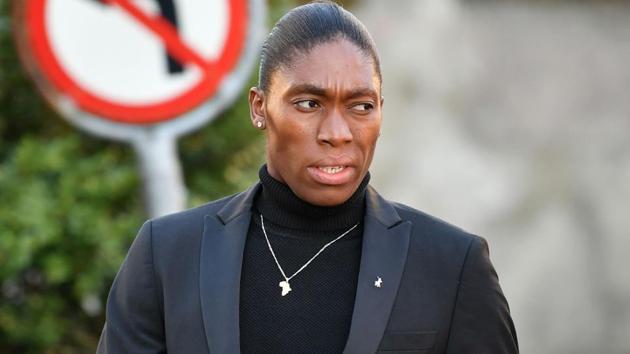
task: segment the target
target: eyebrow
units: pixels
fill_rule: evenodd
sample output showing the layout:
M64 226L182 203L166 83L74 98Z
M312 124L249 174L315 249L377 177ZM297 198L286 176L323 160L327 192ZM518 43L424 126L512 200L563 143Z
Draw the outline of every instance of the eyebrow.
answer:
M374 100L378 100L378 96L375 90L374 90L370 88L359 88L355 89L350 91L350 92L346 97L346 99L355 99L355 98L368 96Z
M287 91L286 95L289 96L300 94L310 94L323 97L327 95L327 90L322 87L307 83L304 83L293 86ZM360 97L368 96L377 101L378 96L375 90L367 87L360 87L352 90L344 96L344 99L352 99Z
M286 93L287 96L290 96L298 94L312 94L318 96L326 96L326 90L323 88L312 84L304 83L303 84L299 84L291 87Z

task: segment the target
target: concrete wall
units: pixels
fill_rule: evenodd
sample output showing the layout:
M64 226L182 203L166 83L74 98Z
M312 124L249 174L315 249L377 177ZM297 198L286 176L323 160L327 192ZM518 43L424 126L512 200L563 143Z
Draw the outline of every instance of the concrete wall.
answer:
M578 3L532 4L505 2L473 2L461 4L450 0L365 0L356 3L354 10L374 36L382 56L385 104L383 132L373 166L373 183L384 195L423 210L489 239L491 255L512 310L523 353L630 353L630 107L630 6L620 4L588 5Z

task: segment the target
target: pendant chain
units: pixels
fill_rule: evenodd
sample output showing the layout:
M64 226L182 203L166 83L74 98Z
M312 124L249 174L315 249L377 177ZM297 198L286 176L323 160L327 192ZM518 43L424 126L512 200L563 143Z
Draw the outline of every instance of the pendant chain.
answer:
M266 240L269 249L274 259L277 266L281 273L284 278L287 285L288 286L289 281L303 270L316 258L328 247L345 236L353 230L360 224L356 224L339 236L326 244L312 257L300 268L292 275L289 277L287 277L278 260L269 240L264 224L263 216L264 215L260 214L261 224L262 230ZM283 297L285 294L283 291Z

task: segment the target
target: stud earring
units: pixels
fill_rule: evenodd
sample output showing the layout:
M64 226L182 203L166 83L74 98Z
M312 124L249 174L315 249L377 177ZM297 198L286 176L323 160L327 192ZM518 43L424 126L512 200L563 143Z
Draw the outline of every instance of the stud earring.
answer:
M260 130L263 126L263 122L261 121L257 121L256 125Z

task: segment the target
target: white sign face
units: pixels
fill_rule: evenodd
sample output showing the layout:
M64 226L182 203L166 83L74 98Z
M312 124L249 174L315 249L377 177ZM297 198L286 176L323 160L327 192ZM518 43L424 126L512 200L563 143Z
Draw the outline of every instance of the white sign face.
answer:
M45 14L50 43L59 63L76 82L88 91L104 99L131 105L154 104L168 100L189 90L203 78L203 71L193 63L185 65L182 72L169 72L167 65L167 53L163 38L119 6L92 0L49 0ZM226 39L228 11L225 1L180 0L175 2L178 23L176 28L180 40L205 59L215 60ZM149 17L161 16L157 0L133 0L132 4Z
M168 121L184 116L211 99L219 94L226 81L239 67L251 46L253 18L265 16L254 0L24 0L23 30L28 33L26 46L39 74L50 84L45 88L54 90L82 112L112 122L133 125L145 125Z

